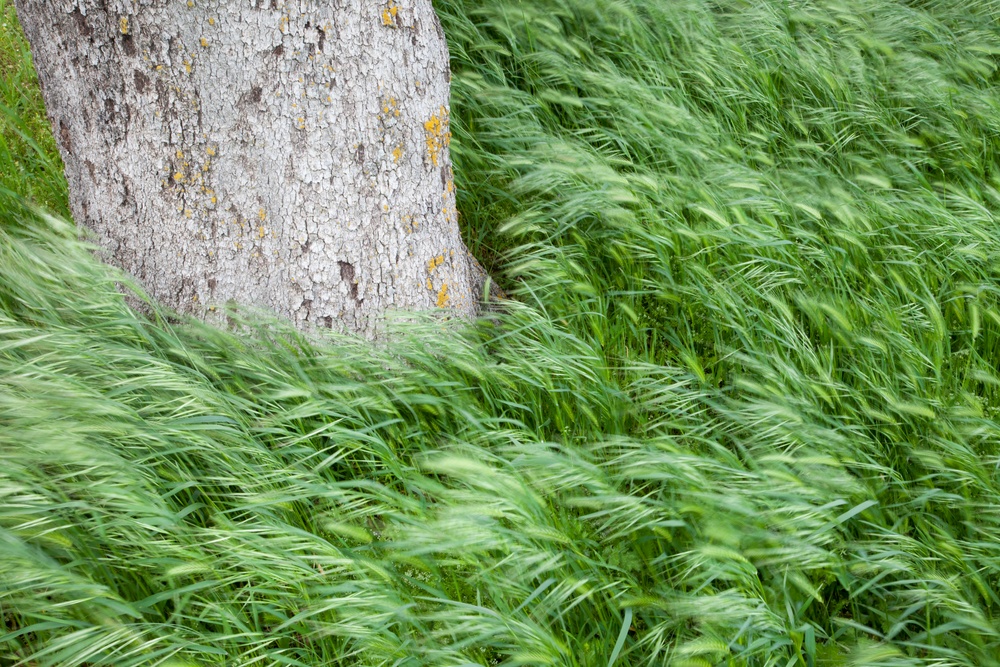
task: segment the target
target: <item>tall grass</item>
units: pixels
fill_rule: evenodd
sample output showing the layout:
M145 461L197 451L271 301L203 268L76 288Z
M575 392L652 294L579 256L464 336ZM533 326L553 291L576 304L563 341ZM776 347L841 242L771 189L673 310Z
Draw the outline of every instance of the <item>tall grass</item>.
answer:
M467 242L516 297L502 314L467 327L401 323L391 351L347 339L311 339L258 316L235 313L238 333L129 311L115 283L126 279L95 261L69 225L10 200L0 217L0 665L466 665L988 666L1000 664L1000 347L998 180L1000 6L993 2L548 0L439 1L452 55L454 156ZM7 180L11 160L32 166L4 186L58 210L66 199L50 169L52 149L34 87L24 83L2 134L23 142L0 165ZM0 60L25 73L23 42L11 37Z

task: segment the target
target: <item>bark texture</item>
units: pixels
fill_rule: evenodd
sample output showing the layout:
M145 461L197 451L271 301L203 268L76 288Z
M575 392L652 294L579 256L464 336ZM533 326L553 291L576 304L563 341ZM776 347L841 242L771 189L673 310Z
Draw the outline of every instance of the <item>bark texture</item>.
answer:
M449 308L472 315L483 276L460 239L449 151L449 66L444 36L429 0L15 0L19 16L31 45L50 119L64 159L74 218L94 231L111 261L135 276L160 303L204 317L229 300L270 309L304 327L321 326L373 336L386 309Z

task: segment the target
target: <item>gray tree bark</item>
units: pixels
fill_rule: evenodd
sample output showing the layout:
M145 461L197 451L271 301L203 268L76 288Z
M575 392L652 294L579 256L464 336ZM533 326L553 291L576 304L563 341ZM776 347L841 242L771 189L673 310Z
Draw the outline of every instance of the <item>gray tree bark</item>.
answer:
M475 312L484 276L459 237L449 150L449 67L445 37L429 0L15 0L19 16L30 43L48 112L64 160L74 219L94 231L110 260L137 278L154 298L178 311L208 317L228 301L270 309L304 327L329 327L373 337L386 310L448 308L468 316Z

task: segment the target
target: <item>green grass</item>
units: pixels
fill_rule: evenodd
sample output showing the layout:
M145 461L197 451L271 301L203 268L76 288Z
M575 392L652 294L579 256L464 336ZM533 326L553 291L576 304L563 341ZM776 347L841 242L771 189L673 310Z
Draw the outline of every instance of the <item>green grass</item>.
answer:
M0 197L23 198L65 217L70 216L61 160L46 117L27 43L19 27L11 0L0 0Z
M123 277L95 261L72 227L5 196L0 230L0 665L373 665L984 666L1000 664L1000 97L1000 3L921 1L444 0L438 3L453 58L453 156L467 242L517 299L504 315L463 328L429 321L400 325L392 352L349 339L309 340L280 324L247 315L239 334L129 311L115 283ZM3 31L2 187L65 215L65 194L22 39L8 26Z

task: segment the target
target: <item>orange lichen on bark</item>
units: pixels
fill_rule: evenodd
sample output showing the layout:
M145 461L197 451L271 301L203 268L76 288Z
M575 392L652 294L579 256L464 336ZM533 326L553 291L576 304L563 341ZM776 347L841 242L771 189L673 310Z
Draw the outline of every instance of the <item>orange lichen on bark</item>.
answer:
M448 285L447 283L443 283L438 293L436 306L439 308L445 307L447 305L450 298L447 293Z
M449 121L448 110L442 105L439 114L432 115L430 119L424 123L426 138L427 150L432 163L435 167L439 165L439 157L441 152L450 145L451 134L449 130Z

